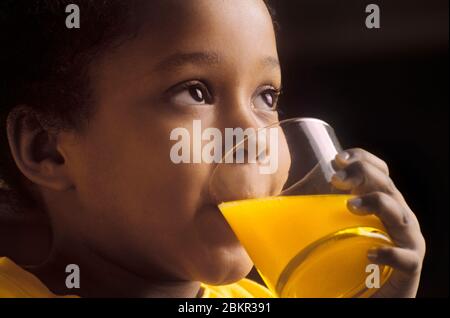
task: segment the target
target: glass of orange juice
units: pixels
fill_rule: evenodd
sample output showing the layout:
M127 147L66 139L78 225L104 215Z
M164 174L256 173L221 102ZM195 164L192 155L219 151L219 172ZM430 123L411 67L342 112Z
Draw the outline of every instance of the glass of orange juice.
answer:
M391 267L371 265L366 254L371 247L393 245L381 221L376 216L358 216L347 211L347 202L353 195L334 189L330 182L334 171L331 162L342 149L331 126L322 120L309 118L296 118L277 123L247 136L232 149L228 151L221 163L217 165L211 177L210 190L225 218L253 261L265 283L275 296L286 298L315 297L319 298L352 297L370 297L388 280L392 271ZM377 271L372 278L380 279L368 285L368 277Z

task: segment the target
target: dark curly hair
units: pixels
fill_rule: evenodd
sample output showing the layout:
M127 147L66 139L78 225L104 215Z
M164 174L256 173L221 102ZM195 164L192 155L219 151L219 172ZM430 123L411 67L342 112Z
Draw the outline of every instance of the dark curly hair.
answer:
M0 52L0 67L1 71L0 92L0 203L7 198L18 203L30 202L31 198L27 193L21 181L21 175L16 166L10 152L6 131L6 120L11 111L19 105L26 105L32 108L49 127L59 129L81 129L94 110L91 98L88 71L88 66L103 52L109 48L131 38L137 33L139 25L136 17L142 4L151 4L153 0L66 0L1 0L0 5L0 38L2 45ZM80 8L82 28L78 29L68 29L64 27L67 16L65 7L75 2ZM272 15L275 13L265 0Z

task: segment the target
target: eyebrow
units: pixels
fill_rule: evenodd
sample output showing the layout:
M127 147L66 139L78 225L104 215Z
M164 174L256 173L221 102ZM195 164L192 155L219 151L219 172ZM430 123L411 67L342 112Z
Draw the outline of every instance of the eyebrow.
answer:
M220 60L219 54L214 52L194 52L192 53L176 53L164 59L156 65L155 70L159 71L160 70L169 70L174 68L178 68L186 64L203 65L212 65L219 64Z
M179 68L187 64L200 65L216 65L220 63L221 59L220 54L216 52L194 52L190 53L176 53L164 59L156 65L154 71L169 70ZM261 65L265 67L280 68L280 63L278 59L271 56L267 56L261 60Z
M263 67L264 66L275 68L281 68L280 62L277 58L270 56L266 57L262 60Z

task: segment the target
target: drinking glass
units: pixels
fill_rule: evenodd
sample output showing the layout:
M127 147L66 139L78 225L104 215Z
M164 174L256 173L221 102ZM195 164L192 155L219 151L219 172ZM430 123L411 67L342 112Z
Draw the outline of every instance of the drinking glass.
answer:
M211 176L209 188L211 194L219 204L219 209L247 252L267 286L276 297L291 298L318 297L332 298L339 297L370 297L389 279L392 271L390 267L370 264L366 254L371 247L391 246L392 242L380 220L375 215L359 216L347 211L347 201L354 197L349 193L335 189L330 182L335 171L331 162L342 149L332 127L322 120L311 118L294 118L256 130L246 136L229 151L215 168Z

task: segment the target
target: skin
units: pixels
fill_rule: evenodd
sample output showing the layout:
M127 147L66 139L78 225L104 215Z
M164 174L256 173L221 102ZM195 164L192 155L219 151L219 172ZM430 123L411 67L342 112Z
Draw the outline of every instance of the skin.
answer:
M374 264L387 265L393 267L394 271L389 281L376 293L374 297L391 298L410 298L416 296L420 280L422 265L426 250L426 245L417 218L390 177L388 165L384 161L372 154L362 149L357 148L348 150L338 155L332 163L337 172L331 182L337 189L349 191L358 197L348 202L348 210L358 215L367 215L372 214L378 216L386 227L388 233L396 246L373 249L368 252L368 257Z
M174 165L168 158L173 143L169 138L171 130L177 127L191 128L193 119L201 119L203 127L216 127L222 130L227 127L263 127L279 120L273 104L267 103L269 94L274 99L281 85L281 75L274 32L270 15L261 0L237 1L188 0L183 2L167 0L158 4L158 14L143 25L137 37L104 54L89 68L97 110L82 131L54 131L44 128L26 105L17 108L8 121L8 136L13 156L19 168L49 214L53 231L53 249L43 264L30 268L54 293L65 294L65 265L73 263L80 265L82 276L81 289L75 293L83 297L194 297L199 295L199 281L214 284L228 284L244 278L252 267L252 262L215 206L223 198L210 195L209 182L215 165L199 164ZM351 208L354 213L376 213L386 223L389 232L399 247L393 250L378 251L376 262L387 263L397 269L390 285L379 291L379 296L410 297L416 294L425 247L417 221L388 176L386 165L379 159L361 150L348 150L352 157L348 161L336 159L334 163L339 172L348 172L345 180L332 179L337 188L351 189L363 199L361 208ZM246 193L235 193L236 198L268 195L280 188L285 180L285 174L280 172ZM255 184L254 174L249 174L246 184ZM398 215L407 216L408 224L394 223L405 218ZM286 160L281 162L281 167L287 168L290 163Z

